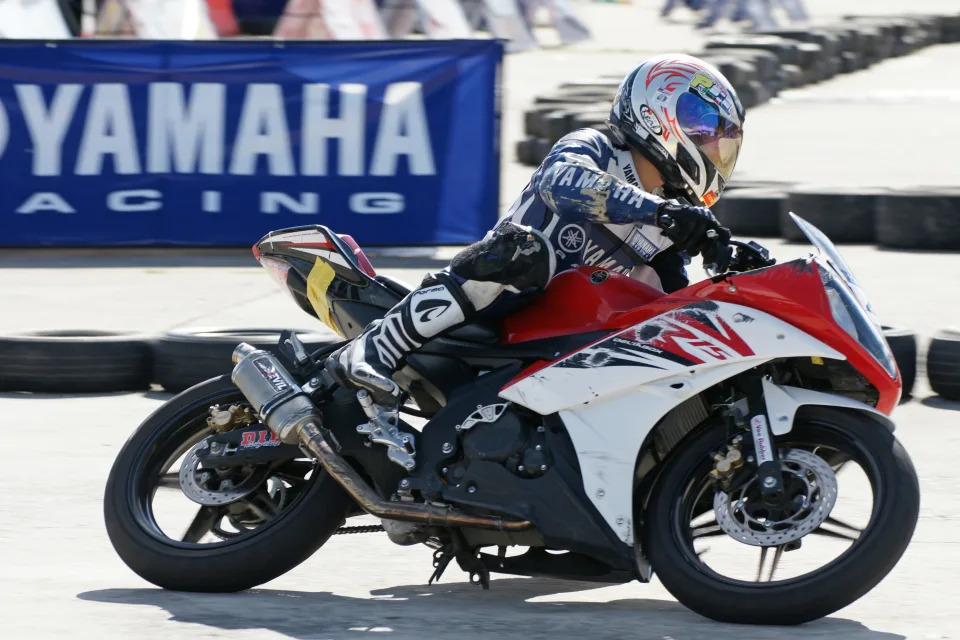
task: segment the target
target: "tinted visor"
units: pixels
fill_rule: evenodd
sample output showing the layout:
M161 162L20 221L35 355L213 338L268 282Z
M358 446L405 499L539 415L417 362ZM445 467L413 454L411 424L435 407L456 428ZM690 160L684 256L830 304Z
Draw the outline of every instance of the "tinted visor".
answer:
M729 180L737 160L742 140L742 128L721 115L716 105L709 103L693 92L687 92L680 96L677 103L677 122L682 130L706 157L714 164L724 180Z

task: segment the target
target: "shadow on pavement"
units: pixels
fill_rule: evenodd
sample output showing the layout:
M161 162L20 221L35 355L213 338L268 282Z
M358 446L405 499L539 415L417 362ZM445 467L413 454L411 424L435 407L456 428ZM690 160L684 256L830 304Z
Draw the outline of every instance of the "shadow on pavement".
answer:
M708 637L753 640L814 637L853 640L904 640L901 635L870 630L855 620L829 618L792 628L731 625L713 622L694 614L676 602L647 599L627 599L610 602L584 602L581 595L574 601L528 602L535 597L598 588L597 584L541 579L513 579L493 580L490 591L482 591L472 584L406 585L371 591L371 598L355 598L328 593L259 589L237 594L205 594L164 591L159 589L108 589L78 594L80 600L104 603L154 606L167 610L175 621L200 624L226 630L265 629L296 639L346 637L358 632L390 631L389 638L489 637L495 634L532 640L543 638L671 638L675 640L701 640Z
M939 396L930 396L921 400L921 404L933 408L956 411L960 411L960 401L953 401L945 399Z

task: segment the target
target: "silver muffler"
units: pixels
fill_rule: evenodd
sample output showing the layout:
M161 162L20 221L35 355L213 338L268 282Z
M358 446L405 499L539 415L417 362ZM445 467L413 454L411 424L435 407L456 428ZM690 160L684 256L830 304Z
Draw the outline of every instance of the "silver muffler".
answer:
M319 422L320 418L315 406L291 375L273 355L242 342L234 351L232 358L236 365L230 377L253 406L261 421L269 427L281 441L287 444L300 444L299 431L303 424L309 421Z

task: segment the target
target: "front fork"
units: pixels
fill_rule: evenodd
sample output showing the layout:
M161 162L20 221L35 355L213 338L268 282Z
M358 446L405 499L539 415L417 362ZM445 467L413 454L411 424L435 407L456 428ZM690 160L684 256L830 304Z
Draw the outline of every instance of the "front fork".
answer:
M766 404L763 393L762 378L758 376L750 376L744 380L748 411L748 422L754 445L754 453L757 465L757 477L764 502L770 505L780 504L783 497L783 481L779 456L769 426L769 420L766 410Z

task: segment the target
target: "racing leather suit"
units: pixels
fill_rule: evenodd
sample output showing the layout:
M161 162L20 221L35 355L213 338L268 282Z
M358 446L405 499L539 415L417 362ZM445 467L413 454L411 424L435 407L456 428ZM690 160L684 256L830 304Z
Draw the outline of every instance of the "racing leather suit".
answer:
M562 138L550 151L504 219L485 238L461 251L444 271L427 275L422 284L349 344L331 356L327 367L335 376L370 392L378 405L395 406L401 392L391 377L402 365L404 358L431 338L471 322L477 315L498 318L526 303L530 295L543 290L555 273L579 265L590 265L625 274L669 292L686 286L685 257L656 225L657 211L665 200L641 189L629 149L614 147L600 131L583 128Z

